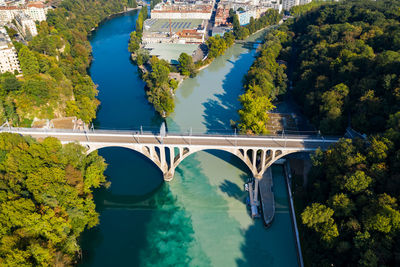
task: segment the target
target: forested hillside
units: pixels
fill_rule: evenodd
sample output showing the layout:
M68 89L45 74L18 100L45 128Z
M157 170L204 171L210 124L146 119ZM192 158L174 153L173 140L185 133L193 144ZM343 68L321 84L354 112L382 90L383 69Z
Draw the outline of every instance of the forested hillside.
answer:
M41 22L38 28L39 34L30 41L28 46L24 46L20 43L13 42L18 51L23 77L16 78L14 74L4 74L0 76L0 122L7 119L15 125L29 126L31 121L34 117L41 118L49 118L67 116L76 116L89 123L96 115L96 110L99 102L96 98L97 90L87 72L91 59L91 48L87 37L91 30L96 27L101 20L114 13L122 11L129 3L125 0L101 0L97 1L79 0L65 0L55 9L48 12L47 21ZM136 5L135 1L129 1L131 5Z
M287 81L287 76L285 72L287 61L290 56L290 47L292 40L292 35L284 25L277 29L270 31L265 38L264 42L260 48L258 56L245 77L244 84L245 93L239 97L242 108L238 111L240 118L239 128L242 133L251 134L268 134L266 126L269 120L269 113L274 107L272 103L278 96L286 93Z
M289 30L294 34L292 46L295 60L290 62L294 67L295 72L293 81L295 98L316 127L326 134L343 134L349 124L356 130L367 135L367 139L343 140L326 152L318 151L313 158L313 167L308 178L308 183L306 189L298 188L295 195L295 200L299 217L303 251L308 266L400 266L400 211L399 207L400 187L400 76L400 2L395 0L385 1L366 1L348 1L316 7L311 11L295 19Z
M399 110L400 91L399 86L400 39L399 12L400 5L399 1L362 1L356 2L348 1L340 4L323 6L317 11L309 13L299 18L292 27L297 36L294 46L299 53L296 69L297 73L294 81L295 87L295 92L307 115L312 118L313 123L325 133L342 133L350 121L353 128L363 133L373 133L382 132L386 127L386 122L390 115Z
M92 189L100 186L105 183L104 171L106 166L103 159L95 152L86 157L84 147L73 143L62 146L57 139L49 138L39 141L14 134L2 133L0 137L0 266L69 266L75 262L80 249L77 239L83 230L97 225L99 220L92 197Z

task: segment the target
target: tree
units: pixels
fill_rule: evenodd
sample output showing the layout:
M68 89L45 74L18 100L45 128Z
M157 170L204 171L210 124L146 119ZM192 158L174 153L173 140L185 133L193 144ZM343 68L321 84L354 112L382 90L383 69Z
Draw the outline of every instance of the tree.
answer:
M242 108L238 111L240 118L240 122L239 127L242 133L258 134L264 134L268 133L266 126L269 120L268 112L272 110L274 107L269 98L265 96L257 97L255 95L251 90L249 90L238 98L242 106Z
M349 216L355 210L355 206L353 202L346 194L342 193L338 193L331 197L329 201L330 205L335 212L336 217L337 216Z
M128 51L132 53L135 53L140 47L141 38L137 36L137 35L136 31L135 31L131 33L130 38L129 44L128 47Z
M31 51L30 51L28 47L25 46L20 49L18 56L20 63L21 69L24 75L28 75L37 74L39 73L39 66L38 61L33 52Z
M218 35L217 36L209 38L206 43L208 47L208 57L210 58L214 58L218 56L223 54L227 48L227 46L225 40Z
M3 132L0 136L1 163L0 198L0 264L8 266L53 266L58 264L71 265L75 261L79 248L77 239L83 230L95 226L98 222L98 217L92 197L92 188L98 186L105 181L103 173L106 166L103 159L95 153L85 156L85 148L76 144L61 145L60 141L54 138L47 138L39 142L31 138L27 139L18 135Z
M138 66L140 66L146 63L147 63L150 58L149 51L145 49L139 49L136 53L136 62Z
M181 53L178 60L179 62L179 70L182 75L187 76L193 77L195 74L195 68L192 57L185 53Z
M313 229L317 232L321 234L321 238L326 241L331 241L339 235L337 227L332 217L334 212L333 210L319 203L314 203L305 209L301 215L302 221L308 227Z
M9 73L5 73L0 76L1 81L1 85L2 92L1 94L4 98L8 93L17 91L21 88L21 84L13 74Z
M136 8L137 7L137 3L136 0L128 0L127 4L129 8Z
M89 98L85 96L78 100L77 105L79 109L79 118L81 118L84 122L88 123L93 119L96 117L96 108L98 105L96 102L96 100L92 100Z
M335 133L336 132L343 127L342 124L343 123L342 118L342 112L346 96L349 94L349 88L344 84L342 83L335 86L330 90L323 93L321 98L322 104L320 107L320 111L325 113L325 118L321 122L321 130L324 132L331 132Z

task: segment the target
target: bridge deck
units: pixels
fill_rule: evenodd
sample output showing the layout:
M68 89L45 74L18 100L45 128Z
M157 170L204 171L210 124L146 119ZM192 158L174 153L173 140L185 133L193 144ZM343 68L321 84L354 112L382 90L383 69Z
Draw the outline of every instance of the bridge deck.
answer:
M7 130L3 129L3 131L18 133L24 135L30 135L36 138L45 138L51 136L56 138L63 142L69 142L74 141L82 143L99 143L112 145L125 144L138 144L159 145L161 144L173 146L184 146L235 147L244 147L261 148L265 147L276 148L300 148L306 150L314 150L319 147L326 148L333 143L337 142L337 138L324 139L320 137L288 136L284 137L278 136L229 136L207 135L195 135L191 136L185 135L168 135L162 139L158 136L151 134L117 133L110 131L109 133L83 132L69 132L26 130Z

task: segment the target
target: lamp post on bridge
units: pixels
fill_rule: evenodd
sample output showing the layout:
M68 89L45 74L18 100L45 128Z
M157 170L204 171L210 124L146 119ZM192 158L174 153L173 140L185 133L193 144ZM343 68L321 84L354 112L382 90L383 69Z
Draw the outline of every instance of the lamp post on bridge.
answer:
M189 138L189 145L191 145L191 141L192 131L192 127L190 127Z
M237 138L236 128L234 128L235 144L236 147L237 145L237 139L236 136Z
M161 144L163 144L163 140L166 134L166 131L165 122L163 122L160 128L160 132Z

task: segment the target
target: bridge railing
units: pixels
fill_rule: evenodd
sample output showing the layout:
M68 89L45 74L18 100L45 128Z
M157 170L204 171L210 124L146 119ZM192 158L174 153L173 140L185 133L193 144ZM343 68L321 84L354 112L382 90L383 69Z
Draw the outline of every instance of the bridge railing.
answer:
M204 137L208 136L232 138L232 137L239 138L258 138L262 137L269 138L275 138L306 139L338 139L343 136L324 136L314 131L305 132L293 131L286 131L279 134L254 135L238 134L236 131L227 129L210 131L205 132L198 129L194 132L192 128L185 131L169 130L168 129L167 136L200 137L204 136ZM157 136L160 134L155 129L145 129L141 128L135 129L97 129L83 130L61 129L52 128L48 129L40 128L6 127L0 127L0 132L27 133L49 133L84 134L90 135L93 134L103 134L126 135L134 135Z

